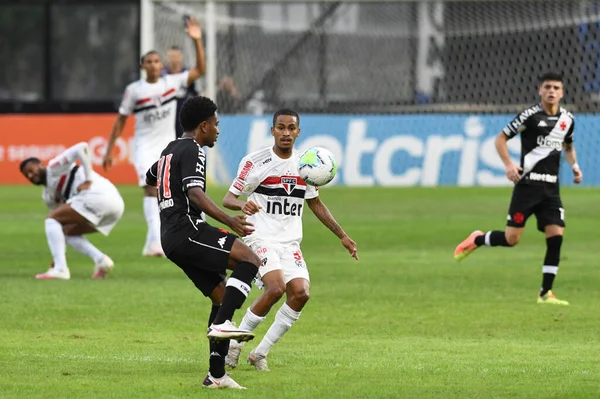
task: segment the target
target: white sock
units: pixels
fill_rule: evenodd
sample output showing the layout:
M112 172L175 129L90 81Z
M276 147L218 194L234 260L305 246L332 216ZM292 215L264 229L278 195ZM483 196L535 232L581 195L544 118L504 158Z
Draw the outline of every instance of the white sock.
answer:
M81 235L77 235L75 236L65 236L66 244L70 246L74 249L82 254L91 258L96 264L102 261L106 255L93 245L88 239Z
M45 221L45 229L48 245L54 261L54 268L58 271L64 271L68 269L66 259L66 245L62 225L56 220L48 217Z
M263 339L254 351L258 354L266 356L273 345L278 342L281 338L291 327L300 316L302 312L297 312L292 309L285 302L278 311L275 317L275 321L271 326Z
M239 328L249 331L254 331L259 324L264 321L266 317L261 317L256 315L252 312L250 308L248 308L240 324ZM235 340L231 340L232 343L238 345L243 345L245 342L240 343Z
M148 246L156 243L160 244L160 220L158 204L156 197L151 197L145 196L143 204L145 218L147 222L148 228L145 247L149 247Z

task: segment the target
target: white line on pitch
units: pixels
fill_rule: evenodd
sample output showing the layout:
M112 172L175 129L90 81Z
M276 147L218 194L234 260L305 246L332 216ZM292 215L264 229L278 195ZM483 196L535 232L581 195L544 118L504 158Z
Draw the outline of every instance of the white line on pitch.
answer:
M112 361L150 362L175 363L200 363L200 361L195 359L179 358L160 358L148 356L108 356L110 357L102 356L80 355L71 355L66 353L53 355L29 353L12 353L12 357L24 357L41 358L54 359L89 360Z

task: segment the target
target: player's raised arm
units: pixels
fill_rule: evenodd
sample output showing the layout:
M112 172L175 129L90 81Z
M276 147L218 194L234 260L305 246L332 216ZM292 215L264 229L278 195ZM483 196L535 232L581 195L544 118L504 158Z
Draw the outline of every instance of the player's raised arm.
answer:
M325 204L321 201L319 196L305 200L311 210L320 221L341 240L343 246L347 249L351 256L358 260L357 249L357 245L345 232L335 219Z
M187 26L185 30L189 37L193 39L195 47L196 57L196 63L194 67L189 70L187 81L188 86L200 77L205 74L206 70L205 58L205 54L203 45L202 40L202 32L201 28L199 24L195 18L190 18L186 20Z
M49 162L48 167L59 165L71 164L77 160L79 160L84 171L86 181L91 181L91 177L92 167L91 158L89 152L89 147L87 142L81 142L76 144L69 148Z

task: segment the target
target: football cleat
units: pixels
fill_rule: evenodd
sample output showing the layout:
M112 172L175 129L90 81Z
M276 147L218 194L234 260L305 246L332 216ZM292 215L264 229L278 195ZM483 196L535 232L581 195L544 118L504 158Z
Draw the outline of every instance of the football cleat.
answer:
M165 257L165 256L164 252L160 243L154 243L149 245L145 246L142 252L142 256L149 257Z
M210 341L214 341L229 340L233 339L239 342L243 342L251 340L254 338L254 334L249 331L237 328L235 324L228 320L218 325L213 324L209 327L207 332L207 336Z
M93 279L100 279L105 277L114 267L114 263L111 258L105 255L102 261L96 264L94 268L94 272L92 276Z
M243 345L239 343L234 343L234 341L231 341L230 343L228 352L225 358L225 365L230 367L232 368L236 368L238 363L239 357L241 353L241 350Z
M219 389L223 388L236 389L247 389L240 385L231 378L228 373L223 376L224 377L218 378L212 377L209 372L203 382L203 387L211 389Z
M70 278L70 272L68 268L60 271L52 267L47 272L39 274L36 275L36 279L42 279L40 280L50 279L69 280Z
M475 238L480 235L485 234L481 231L477 230L472 233L464 240L457 246L454 252L454 259L458 261L462 260L472 253L478 247L475 243Z
M266 356L258 354L253 351L248 355L247 361L252 365L259 371L270 371L270 370L267 363Z
M541 304L563 305L569 305L569 301L560 300L555 296L551 290L546 293L546 294L542 296L538 294L537 304Z

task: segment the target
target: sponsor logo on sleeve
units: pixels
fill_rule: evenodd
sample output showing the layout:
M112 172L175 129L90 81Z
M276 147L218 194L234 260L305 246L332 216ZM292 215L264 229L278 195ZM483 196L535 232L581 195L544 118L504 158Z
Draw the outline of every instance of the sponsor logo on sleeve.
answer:
M250 161L246 161L238 177L240 181L245 181L249 172L251 171L253 167L253 163Z

